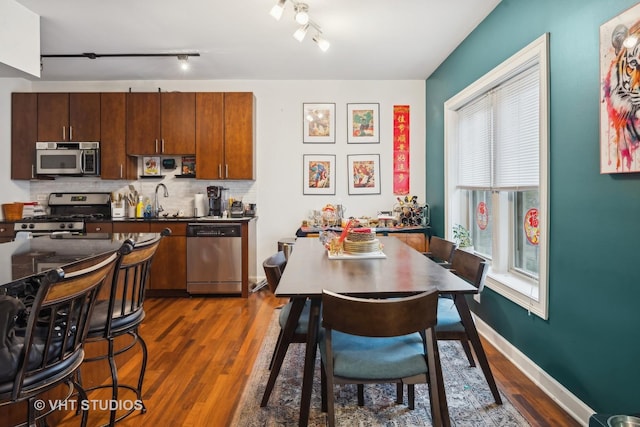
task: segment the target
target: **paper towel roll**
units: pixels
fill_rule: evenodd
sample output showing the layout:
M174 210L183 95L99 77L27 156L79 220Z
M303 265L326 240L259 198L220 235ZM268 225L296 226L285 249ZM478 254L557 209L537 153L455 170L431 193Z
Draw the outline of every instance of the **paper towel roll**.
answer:
M206 195L201 193L196 193L194 199L194 217L203 217L208 215L209 210L209 206L208 199Z

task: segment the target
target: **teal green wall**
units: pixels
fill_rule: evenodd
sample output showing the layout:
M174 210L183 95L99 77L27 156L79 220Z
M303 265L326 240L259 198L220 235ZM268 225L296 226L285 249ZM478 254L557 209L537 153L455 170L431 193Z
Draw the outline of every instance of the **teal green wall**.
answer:
M638 0L503 0L498 6L426 81L426 139L427 200L432 209L431 217L435 234L444 235L444 195L443 102L546 32L550 34L550 190L549 320L544 321L486 288L480 305L474 304L474 311L493 328L582 401L597 412L618 413L640 412L640 174L620 175L601 175L599 165L599 26L634 5Z

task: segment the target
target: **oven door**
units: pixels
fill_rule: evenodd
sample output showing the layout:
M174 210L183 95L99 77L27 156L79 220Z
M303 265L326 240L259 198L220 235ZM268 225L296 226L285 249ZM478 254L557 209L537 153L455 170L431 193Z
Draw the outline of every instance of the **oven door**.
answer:
M62 149L58 150L54 149L40 149L36 151L37 162L36 167L36 173L41 174L70 174L77 175L83 173L82 166L83 150L77 149Z

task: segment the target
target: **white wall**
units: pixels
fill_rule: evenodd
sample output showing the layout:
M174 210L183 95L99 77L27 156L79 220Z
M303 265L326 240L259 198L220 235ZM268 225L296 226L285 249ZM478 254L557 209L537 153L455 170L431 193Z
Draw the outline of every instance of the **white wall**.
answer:
M418 196L419 202L425 202L425 81L161 81L147 82L134 81L126 82L34 82L32 91L129 91L155 91L160 88L164 91L252 91L256 98L257 181L253 182L224 182L225 186L231 187L230 194L243 193L245 202L256 202L258 211L257 242L258 273L262 274L261 261L276 251L278 239L293 236L310 209L319 209L328 203L345 205L349 216L375 216L379 210L391 210L395 200L392 190L392 113L394 105L409 105L411 109L411 176L410 193ZM302 195L302 154L336 154L336 196ZM302 144L302 105L304 103L336 103L336 144ZM349 196L347 185L347 154L381 154L381 194ZM380 103L380 144L346 144L347 115L346 103ZM193 193L206 190L206 186L219 183L196 180L172 180L165 181L172 196L162 206L172 208L182 203L190 213ZM87 191L86 180L80 182L68 179L44 183L33 183L31 196L48 192L64 181L67 191ZM128 182L120 181L93 182L91 188L100 191L116 191L125 187ZM155 183L134 183L148 193ZM0 126L6 116L0 115Z

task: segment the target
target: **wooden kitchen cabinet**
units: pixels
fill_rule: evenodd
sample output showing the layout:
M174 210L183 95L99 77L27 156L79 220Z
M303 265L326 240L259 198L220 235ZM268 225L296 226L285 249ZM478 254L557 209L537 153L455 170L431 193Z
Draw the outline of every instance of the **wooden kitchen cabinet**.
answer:
M183 222L173 222L162 221L150 223L150 231L159 233L166 228L171 229L171 235L163 238L157 250L152 263L151 272L148 289L155 291L182 291L186 292L186 226L187 224Z
M100 93L38 93L37 126L37 141L74 142L100 141Z
M195 153L195 93L169 92L159 92L157 93L127 93L127 100L126 149L128 155L178 155Z
M14 228L12 223L0 223L0 243L11 242L14 238Z
M428 241L423 233L388 233L388 237L395 237L401 240L420 252L424 252L428 251Z
M255 105L253 93L249 92L235 92L231 93L196 93L196 178L203 179L226 179L249 180L255 179Z
M127 179L131 180L136 179L137 173L137 158L127 155L126 150L126 93L102 93L100 104L100 135L101 179Z
M11 132L11 179L24 180L32 179L36 177L35 152L35 144L37 140L37 93L12 93Z

